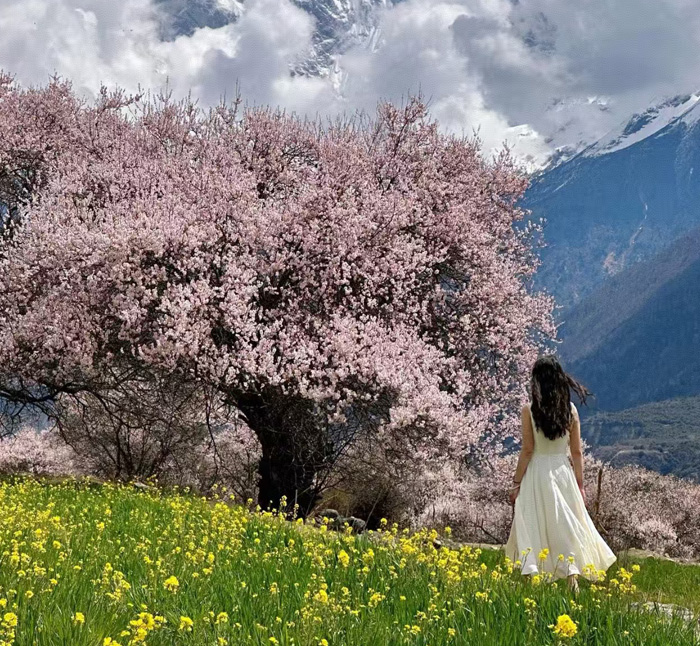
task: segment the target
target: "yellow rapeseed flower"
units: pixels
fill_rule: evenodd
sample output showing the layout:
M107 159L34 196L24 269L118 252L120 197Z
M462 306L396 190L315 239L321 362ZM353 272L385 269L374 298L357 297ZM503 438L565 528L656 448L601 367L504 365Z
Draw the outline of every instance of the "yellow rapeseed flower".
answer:
M173 575L164 581L164 587L168 590L172 592L176 592L180 586L178 579Z
M577 624L566 614L558 616L556 625L551 625L549 626L556 635L562 638L571 638L575 636L578 630Z
M2 626L4 628L11 628L17 626L18 620L17 615L13 612L8 612L3 615Z

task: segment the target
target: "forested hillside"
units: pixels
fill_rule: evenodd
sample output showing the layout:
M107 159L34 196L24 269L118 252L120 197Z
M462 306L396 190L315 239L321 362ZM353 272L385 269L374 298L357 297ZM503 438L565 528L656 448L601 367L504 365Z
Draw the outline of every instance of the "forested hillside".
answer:
M678 475L700 481L700 397L689 397L658 402L616 412L599 412L591 415L584 407L579 407L582 414L582 435L591 446L592 455L616 465L638 464L661 473Z

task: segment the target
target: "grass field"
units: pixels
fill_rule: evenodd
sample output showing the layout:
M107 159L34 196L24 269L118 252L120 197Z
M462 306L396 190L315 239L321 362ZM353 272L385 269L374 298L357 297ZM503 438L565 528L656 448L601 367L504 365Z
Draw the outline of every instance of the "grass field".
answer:
M686 565L658 559L630 560L626 561L623 556L620 562L629 564L635 561L642 566L641 570L635 578L640 598L661 603L671 603L685 607L700 615L700 565Z
M297 522L291 523L276 514L250 512L229 502L224 491L217 501L180 492L144 491L127 486L21 480L0 484L0 645L82 646L149 645L357 646L472 644L483 646L506 644L686 645L698 643L693 627L681 619L639 609L638 600L659 598L697 608L700 589L700 568L653 561L643 562L638 573L630 562L611 572L607 581L590 586L585 581L576 601L561 583L524 584L501 554L468 548L435 550L430 532L411 534L390 527L368 536L340 535Z

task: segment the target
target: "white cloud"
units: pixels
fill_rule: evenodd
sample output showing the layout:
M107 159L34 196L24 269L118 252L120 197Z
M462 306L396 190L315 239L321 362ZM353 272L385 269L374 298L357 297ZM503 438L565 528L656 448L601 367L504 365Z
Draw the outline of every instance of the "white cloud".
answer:
M194 95L199 97L206 105L217 102L224 90L230 97L238 79L244 98L256 103L280 105L291 110L306 112L312 109L317 102L331 99L331 90L326 81L319 78L290 77L288 64L309 50L314 24L310 16L286 0L256 0L237 22L217 30L200 29L191 37L182 36L172 43L164 43L160 46L168 51L170 58L183 56L197 60L197 68L186 82L192 86ZM212 46L212 39L219 39L222 33L234 47ZM198 49L194 57L188 51L195 42ZM172 49L179 50L178 54L173 54Z
M540 157L547 150L542 137L530 130L526 132L516 123L509 123L506 117L485 104L479 78L471 68L469 59L460 50L453 32L454 26L461 18L475 15L470 1L408 0L386 11L381 24L381 45L375 52L359 47L346 53L340 61L347 77L341 91L349 105L372 111L378 98L399 101L409 93L421 91L430 103L431 113L447 132L470 135L477 129L487 151L498 149L506 142L514 146L521 155Z
M135 92L139 86L154 89L164 86L167 77L175 94L182 96L190 90L205 104L215 103L225 92L230 98L239 79L245 95L258 102L273 103L298 103L304 108L303 96L318 90L313 81L289 78L288 63L309 47L314 24L309 16L286 0L254 0L239 21L217 29L204 28L171 41L160 41L158 9L148 0L4 0L0 5L0 65L24 84L44 84L53 72L71 80L81 95L94 95L102 82L109 86L117 85Z
M24 0L20 2L5 2L0 5L0 30L4 35L0 43L0 63L6 70L16 74L19 81L26 84L43 84L51 74L56 72L72 80L77 90L87 94L98 88L101 80L132 87L135 80L154 81L153 43L157 41L154 11L148 0L127 0L122 3L98 2L86 3L75 0L58 0L54 2L39 0Z
M461 16L454 24L455 38L480 80L480 89L489 108L507 116L511 121L529 124L540 132L555 133L560 127L589 137L599 136L633 111L644 109L653 98L695 90L699 84L700 62L695 54L700 44L700 4L686 0L587 0L583 2L566 3L559 0L513 0L504 3L485 1L475 3L475 17Z
M334 92L333 78L290 77L289 64L309 52L314 26L311 16L287 0L219 0L218 6L242 16L235 22L217 29L203 28L168 41L162 41L163 7L147 0L0 0L0 65L24 84L44 84L53 72L72 80L79 93L91 95L104 83L135 91L137 87L159 89L167 79L176 96L191 92L204 106L217 102L222 95L233 97L237 80L247 102L278 105L299 113L331 115L360 108L372 113L379 99L399 100L419 90L430 100L431 111L446 131L469 134L477 128L488 151L508 140L520 155L541 158L551 145L580 137L590 139L601 134L632 110L643 109L653 96L698 89L700 65L695 54L700 44L700 8L694 0L588 0L576 4L554 0L405 0L393 6L387 2L378 17L379 32L371 38L372 46L357 45L338 57L341 94ZM553 144L545 142L545 135L553 136Z
M289 63L309 50L314 24L309 14L285 0L255 0L246 3L246 10L238 21L217 29L203 28L169 41L161 41L159 8L149 0L5 0L0 6L0 29L5 36L0 42L0 65L24 84L44 84L53 72L70 79L81 95L95 94L101 83L120 86L135 92L138 87L156 89L168 82L176 97L185 95L190 89L203 106L215 103L224 95L232 98L238 80L244 99L252 103L279 105L298 113L332 115L361 108L373 113L378 99L400 100L420 88L431 101L432 112L447 130L470 134L478 126L487 147L500 146L509 132L517 142L520 138L502 116L485 106L463 54L455 47L450 29L455 20L467 10L465 2L432 2L428 0L409 0L385 11L379 52L359 46L345 53L339 61L345 80L341 97L334 91L331 80L288 75ZM527 148L533 148L531 136Z

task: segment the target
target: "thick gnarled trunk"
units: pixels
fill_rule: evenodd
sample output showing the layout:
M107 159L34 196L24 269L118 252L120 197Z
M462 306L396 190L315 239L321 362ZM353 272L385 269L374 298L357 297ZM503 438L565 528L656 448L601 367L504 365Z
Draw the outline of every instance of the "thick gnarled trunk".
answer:
M258 504L264 509L279 509L282 498L286 499L287 510L291 512L298 504L298 515L304 517L312 510L319 497L319 492L316 481L316 475L330 463L332 452L323 429L319 427L318 419L313 410L311 403L301 398L284 395L277 390L269 389L262 394L244 395L236 397L238 407L245 416L249 426L261 442L262 454L259 469L260 478Z

